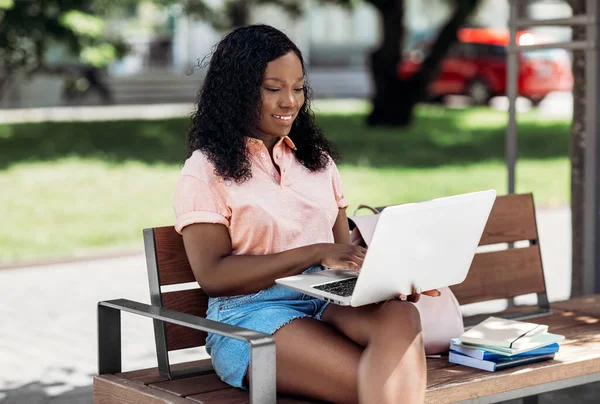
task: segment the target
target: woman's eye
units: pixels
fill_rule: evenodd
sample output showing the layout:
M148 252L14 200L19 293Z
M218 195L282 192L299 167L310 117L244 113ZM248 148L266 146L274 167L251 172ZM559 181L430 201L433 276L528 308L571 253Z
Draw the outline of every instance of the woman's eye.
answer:
M276 88L275 88L266 88L266 90L272 92L276 92L280 90Z
M294 90L299 93L299 92L303 92L305 89L305 87L300 87L302 88L298 88Z

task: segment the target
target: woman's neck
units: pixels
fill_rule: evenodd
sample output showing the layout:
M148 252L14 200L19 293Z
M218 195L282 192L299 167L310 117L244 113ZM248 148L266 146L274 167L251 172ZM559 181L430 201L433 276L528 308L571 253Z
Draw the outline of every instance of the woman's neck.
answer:
M271 155L272 155L274 147L276 144L280 139L279 137L272 136L258 133L256 137L261 140Z

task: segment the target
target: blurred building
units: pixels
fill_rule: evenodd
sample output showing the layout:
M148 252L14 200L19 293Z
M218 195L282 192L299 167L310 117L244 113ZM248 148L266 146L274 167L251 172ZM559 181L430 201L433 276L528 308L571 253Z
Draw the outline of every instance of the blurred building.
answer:
M205 72L202 62L208 60L212 47L221 38L222 33L215 31L208 22L195 20L183 14L180 7L161 8L149 6L138 8L138 15L108 21L108 30L125 33L131 47L130 54L107 68L107 84L112 90L114 103L126 103L192 102ZM317 0L307 0L303 17L293 20L275 6L260 6L251 10L250 23L267 23L285 31L306 55L311 83L316 97L368 97L372 89L367 68L367 54L379 41L380 30L377 12L371 5L364 3L351 10L323 4ZM64 84L57 77L38 77L31 81L16 83L7 97L0 101L0 107L29 107L67 104L61 94ZM406 44L410 43L424 33L434 31L451 13L447 0L406 0ZM508 18L508 5L506 0L484 0L470 23L499 28L506 27ZM530 7L529 11L535 19L570 15L570 8L561 0L541 2ZM101 102L97 95L92 94L84 99L76 101L80 104L95 104ZM208 0L216 6L223 0ZM567 36L571 33L567 29L560 36ZM154 30L141 29L152 26Z

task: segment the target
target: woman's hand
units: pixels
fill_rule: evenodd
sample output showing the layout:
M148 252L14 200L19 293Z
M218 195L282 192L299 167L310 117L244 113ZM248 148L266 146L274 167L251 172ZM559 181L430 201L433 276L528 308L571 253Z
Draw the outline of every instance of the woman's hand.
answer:
M421 294L433 297L437 297L441 295L441 293L439 290L435 289L430 290L422 292L420 287L413 287L413 292L412 294L407 296L402 294L397 297L401 300L406 301L410 301L415 303L419 301L420 299Z
M349 269L358 272L362 266L365 255L367 250L361 246L348 244L326 243L318 245L319 249L320 264L329 269Z

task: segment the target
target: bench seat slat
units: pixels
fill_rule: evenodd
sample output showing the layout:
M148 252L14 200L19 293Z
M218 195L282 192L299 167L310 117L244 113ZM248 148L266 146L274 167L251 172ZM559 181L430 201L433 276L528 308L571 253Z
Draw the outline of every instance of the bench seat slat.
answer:
M211 404L245 404L249 403L249 397L248 393L239 389L231 388L227 390L222 390L214 392L189 396L186 398L194 403ZM278 397L277 404L318 404L318 401L308 401L300 399L288 397Z
M564 310L575 310L579 312L583 312L592 314L600 317L600 294L595 295L578 297L566 301L560 302L553 302L551 305L552 309L556 308Z
M551 319L555 326L550 326L549 332L558 332L567 338L560 343L561 347L554 360L531 364L524 367L517 367L493 373L458 365L447 363L447 358L428 360L428 387L426 399L426 403L444 403L472 399L483 396L501 393L510 390L518 389L584 375L600 371L600 318L583 313L573 312L561 312L552 316L528 321L546 323ZM445 362L446 366L436 366L435 361Z
M579 346L575 343L564 346L562 353L557 354L555 360L543 362L492 373L487 372L462 366L456 366L438 370L428 374L428 389L426 397L426 403L448 403L501 393L508 391L557 381L598 372L600 368L600 352L597 345L594 353L590 352L589 346Z
M548 325L548 332L565 335L566 340L559 343L569 343L569 338L573 337L577 340L587 339L594 336L599 332L595 327L587 327L590 324L600 323L600 317L589 313L577 311L565 310L557 308L552 308L552 315L528 319L523 321L534 323ZM530 311L532 306L523 306L526 310L524 311ZM483 316L483 320L491 315L487 314ZM500 314L506 313L502 311ZM473 318L468 316L468 319Z
M176 395L182 397L221 390L226 390L232 387L225 383L214 373L205 375L195 376L181 379L166 381L151 384L151 386Z
M192 404L192 402L185 399L142 384L137 382L124 379L115 375L100 375L94 377L94 383L93 400L94 404L134 403L155 404Z
M132 371L117 373L115 375L128 380L137 381L145 385L169 380L168 378L160 375L157 366L152 368L149 368ZM205 368L211 365L211 359L202 359L204 360L193 361L176 364L171 366L173 370L180 371L188 369Z
M237 403L244 404L249 403L249 393L240 389L230 388L229 389L194 395L186 397L189 400L196 403L207 404L232 404Z
M450 287L460 304L465 304L496 299L507 298L530 293L543 293L545 289L540 258L540 253L538 244L523 248L513 248L500 251L481 253L475 255L467 277L463 283Z

